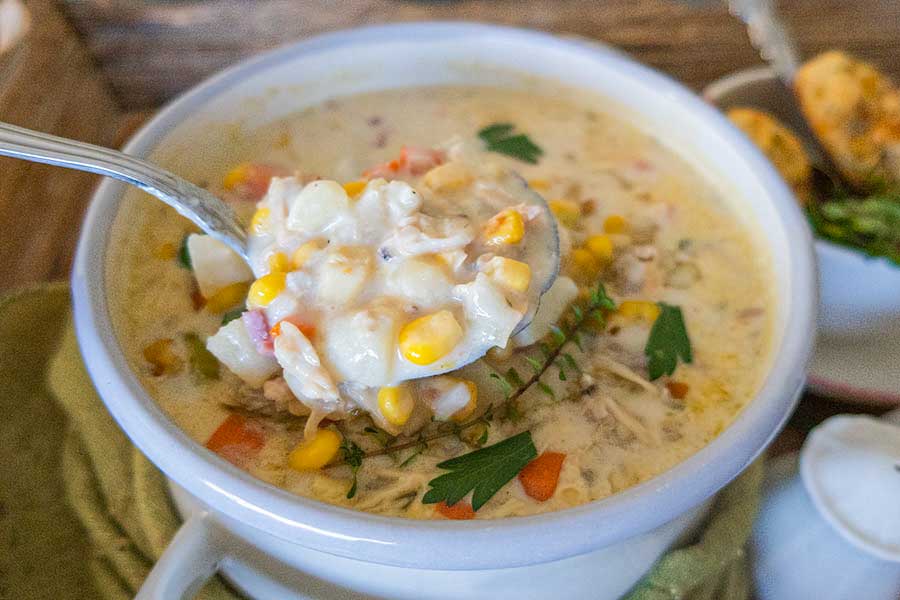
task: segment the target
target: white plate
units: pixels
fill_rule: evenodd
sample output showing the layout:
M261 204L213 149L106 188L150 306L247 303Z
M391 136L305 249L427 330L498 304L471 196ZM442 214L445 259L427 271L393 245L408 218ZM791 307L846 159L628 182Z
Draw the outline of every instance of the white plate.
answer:
M868 405L891 406L900 405L900 305L900 269L885 259L868 257L861 253L819 239L816 245L820 284L819 338L809 372L809 388L819 394ZM771 113L783 121L803 138L809 134L786 89L767 67L743 70L720 78L705 89L703 95L711 103L724 109L735 106L754 107Z

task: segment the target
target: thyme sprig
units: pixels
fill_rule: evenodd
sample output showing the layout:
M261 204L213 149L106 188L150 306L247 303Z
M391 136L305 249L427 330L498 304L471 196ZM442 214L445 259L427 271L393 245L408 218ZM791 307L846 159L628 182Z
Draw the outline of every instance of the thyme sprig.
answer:
M552 389L541 379L553 365L557 366L559 379L566 382L570 372L579 372L580 368L572 355L563 351L568 342L574 343L579 349L584 350L583 334L586 326L592 322L602 325L606 322L606 312L615 310L616 306L613 300L608 296L602 283L598 283L585 306L573 305L569 311L568 316L552 327L547 340L537 345L538 357L530 356L525 358L533 372L526 380L512 367L503 374L494 372L490 376L497 381L504 391L505 397L499 408L513 407L513 415L518 413L517 400L532 387L537 386L545 395L554 396ZM478 424L489 422L493 415L485 414L461 424L445 423L430 435L421 435L409 441L389 445L359 454L360 460L394 453L414 447L426 448L429 443L461 432ZM342 460L329 466L346 465L346 459Z

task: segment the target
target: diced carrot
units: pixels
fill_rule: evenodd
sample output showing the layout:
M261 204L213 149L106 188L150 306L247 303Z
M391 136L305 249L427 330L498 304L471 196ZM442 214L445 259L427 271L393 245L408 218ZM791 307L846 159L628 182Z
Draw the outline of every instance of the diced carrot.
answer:
M518 475L519 480L526 494L537 501L545 501L551 498L556 490L563 462L566 456L562 453L546 451L526 465Z
M363 172L364 177L370 179L380 177L390 179L403 172L413 175L419 175L442 163L444 159L444 152L435 149L412 146L405 146L401 148L399 157L371 168Z
M276 323L269 331L271 337L276 337L280 335L281 331L281 323L286 321L296 326L306 338L312 340L315 335L316 331L315 325L304 322L296 317L288 317Z
M215 452L230 462L239 466L260 451L265 444L264 432L259 425L239 414L230 414L215 431L206 443L206 447Z
M689 384L682 382L672 380L674 381L668 381L665 385L672 397L676 399L684 399L689 391Z
M475 518L475 512L469 503L462 500L452 505L448 505L443 501L439 502L435 507L436 511L447 519L458 520L470 520Z

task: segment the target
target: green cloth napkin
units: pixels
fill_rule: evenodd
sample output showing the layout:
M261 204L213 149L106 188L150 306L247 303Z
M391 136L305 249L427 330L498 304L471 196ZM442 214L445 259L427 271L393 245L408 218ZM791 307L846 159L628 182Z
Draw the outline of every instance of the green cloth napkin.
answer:
M0 599L99 599L116 600L132 598L179 525L179 518L169 498L164 477L128 440L118 428L95 393L80 356L71 323L67 284L56 283L15 292L0 300L0 440L4 458L0 464ZM627 596L627 600L740 600L748 597L748 566L744 550L759 503L762 466L757 462L719 495L704 531L693 545L671 552L662 558L641 583ZM196 597L208 600L230 599L239 597L219 579L214 579Z

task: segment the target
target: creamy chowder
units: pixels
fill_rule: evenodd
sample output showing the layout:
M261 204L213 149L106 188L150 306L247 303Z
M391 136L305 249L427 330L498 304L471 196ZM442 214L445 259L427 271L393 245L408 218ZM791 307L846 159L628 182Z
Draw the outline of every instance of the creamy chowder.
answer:
M161 204L143 203L123 210L109 261L111 306L119 338L142 384L176 422L199 443L267 482L304 496L364 511L414 518L500 518L562 509L609 496L665 471L713 440L752 398L768 368L772 314L770 257L719 192L685 162L602 98L537 87L526 91L483 87L405 88L332 99L253 132L231 165L207 184L241 213L251 231L250 268ZM526 292L555 264L546 233L559 236L560 274L536 307L528 306ZM528 197L535 192L546 199L557 225L540 223L542 202ZM466 366L460 356L489 349L485 357Z

